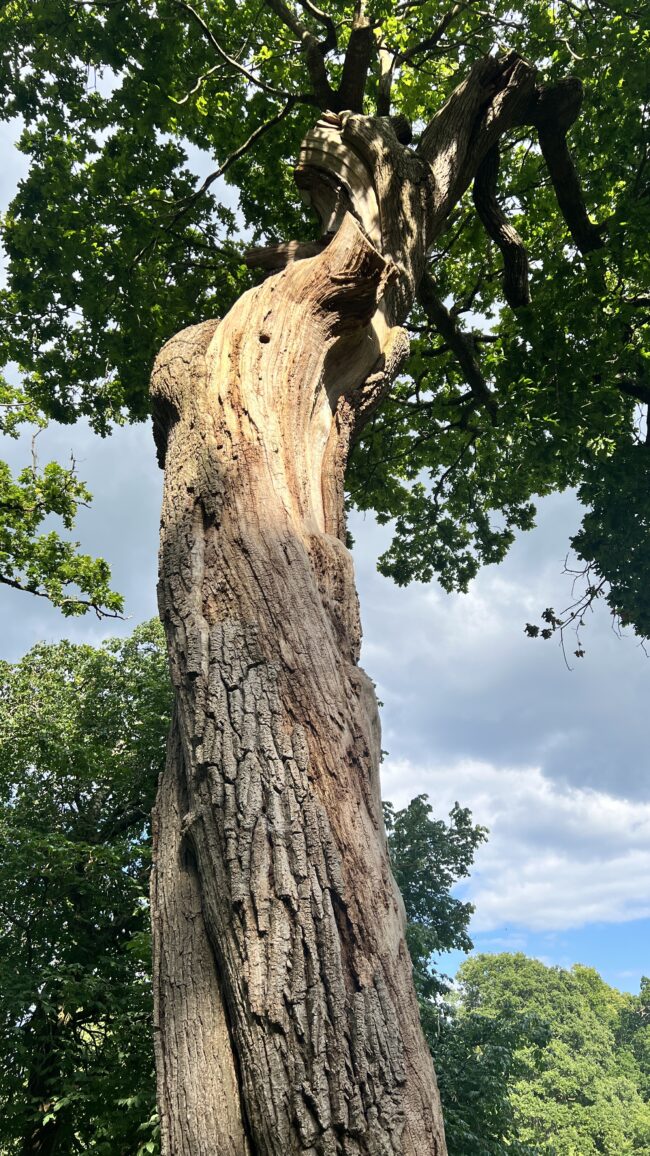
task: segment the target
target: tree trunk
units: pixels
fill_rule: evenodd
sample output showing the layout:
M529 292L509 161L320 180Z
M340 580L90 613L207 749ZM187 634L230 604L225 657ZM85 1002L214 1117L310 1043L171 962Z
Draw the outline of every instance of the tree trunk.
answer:
M408 348L403 322L422 276L428 247L490 148L532 95L529 66L480 62L423 134L417 153L399 143L389 119L327 114L306 137L295 179L322 219L325 247L277 246L256 262L282 270L242 297L223 321L202 323L179 334L162 350L153 376L154 427L165 478L161 534L159 605L168 640L177 711L157 805L153 902L158 1080L163 1156L443 1156L446 1152L436 1078L420 1026L404 932L403 907L389 868L379 793L379 723L373 686L358 664L360 631L351 560L344 543L343 479L351 437L391 383Z
M343 543L343 474L356 410L344 391L365 381L381 354L371 322L385 278L386 263L349 216L323 255L296 263L241 298L224 322L196 326L172 340L159 357L154 382L160 436L166 445L159 604L167 630L178 709L156 812L156 878L154 888L159 1086L164 1152L172 1154L376 1154L445 1152L436 1085L411 983L402 907L388 864L379 793L379 724L373 686L358 665L360 630L350 556Z

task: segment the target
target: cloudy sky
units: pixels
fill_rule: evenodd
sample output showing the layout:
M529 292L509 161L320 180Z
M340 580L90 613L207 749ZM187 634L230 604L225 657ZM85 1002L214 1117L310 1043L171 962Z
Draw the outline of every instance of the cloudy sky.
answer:
M571 601L570 581L561 573L570 534L578 526L579 512L571 494L546 499L540 506L537 530L520 537L503 565L484 569L465 596L448 596L435 584L399 588L376 573L376 561L388 535L369 518L351 518L364 630L363 665L376 683L383 705L384 795L402 806L417 793L427 793L437 816L445 816L456 799L491 831L464 892L477 907L472 929L477 950L522 950L565 967L577 961L594 966L614 985L636 991L641 974L650 972L650 787L648 781L647 725L649 661L633 636L617 638L604 608L591 617L584 638L586 656L568 671L557 643L527 640L523 627L549 605L558 610ZM77 533L85 550L108 558L116 586L126 597L128 622L107 624L92 617L67 622L41 601L0 587L1 658L16 659L37 641L65 637L96 643L111 633L122 633L155 614L156 549L161 482L148 426L129 427L102 441L82 425L72 428L52 427L36 440L41 461L74 457L95 498L92 510L82 512ZM11 134L5 130L0 140L6 160L0 175L0 197L5 205L21 169L21 158L10 152ZM0 454L17 466L26 464L30 441L3 442Z

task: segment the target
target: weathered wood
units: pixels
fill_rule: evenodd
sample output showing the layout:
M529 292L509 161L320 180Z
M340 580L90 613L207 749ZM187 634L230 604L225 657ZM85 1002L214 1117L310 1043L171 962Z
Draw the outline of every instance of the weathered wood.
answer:
M409 349L403 323L426 271L428 249L501 133L530 113L536 92L531 66L513 57L479 62L425 131L415 152L403 145L389 117L369 118L344 111L324 114L305 139L295 180L320 217L329 245L312 257L290 242L264 258L285 267L242 296L222 322L205 322L179 334L162 350L153 375L154 429L165 480L161 530L159 605L167 635L176 701L175 723L156 809L156 863L152 898L155 958L158 1094L166 1156L446 1156L436 1077L420 1026L404 932L403 906L390 874L379 794L379 723L373 686L359 666L360 625L350 557L345 547L343 477L352 438L388 390Z
M403 909L388 868L379 794L379 727L373 687L358 666L360 632L351 561L341 539L343 470L354 413L345 392L370 376L384 358L370 323L386 283L386 263L349 216L323 255L294 264L242 298L225 320L188 330L169 343L159 358L152 388L167 422L162 527L160 605L168 636L179 713L168 770L157 805L156 957L161 960L182 945L173 901L163 910L160 897L172 893L174 857L181 867L193 924L183 958L196 958L200 972L186 999L193 1003L189 1047L200 1058L222 1034L224 1080L240 1073L241 1111L234 1095L228 1140L213 1140L214 1152L243 1152L268 1153L443 1153L444 1141L431 1060L421 1032L404 939ZM203 1063L190 1072L189 1049L182 1042L182 999L171 1016L169 991L157 999L163 1113L171 1117L169 1064L186 1064L180 1076L194 1104L213 1091ZM166 1126L164 1150L174 1156L210 1150L203 1138ZM217 961L211 990L206 952L205 935ZM210 1015L197 1015L194 1004L205 996ZM195 862L202 910L196 913ZM222 1008L229 1031L213 1021ZM210 1136L207 1107L201 1117Z

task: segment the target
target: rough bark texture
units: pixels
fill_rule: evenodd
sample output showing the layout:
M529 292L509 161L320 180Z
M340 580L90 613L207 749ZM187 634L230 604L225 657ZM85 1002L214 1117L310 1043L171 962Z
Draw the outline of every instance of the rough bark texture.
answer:
M373 687L358 666L360 631L351 562L342 540L342 475L355 410L340 390L347 377L355 387L383 360L370 323L385 280L386 263L349 216L322 256L298 262L244 296L223 323L205 323L174 338L159 358L154 385L161 415L167 416L160 601L169 641L179 711L157 808L155 905L158 1051L165 1151L176 1153L388 1153L444 1150L432 1064L421 1033L404 938L402 908L388 869L378 785L379 729Z
M504 129L524 118L534 96L534 75L524 61L480 61L425 131L416 151L403 146L390 119L327 112L305 140L296 171L297 184L322 218L323 243L314 247L288 243L250 258L275 273L240 299L225 319L196 325L173 338L158 358L152 385L156 437L165 478L161 534L159 604L168 639L177 710L156 810L153 901L158 1082L164 1156L443 1156L446 1152L435 1075L420 1026L404 932L403 908L389 871L379 794L379 724L373 686L358 665L360 630L351 561L344 544L343 480L350 439L389 387L408 349L403 322L425 271L427 249Z

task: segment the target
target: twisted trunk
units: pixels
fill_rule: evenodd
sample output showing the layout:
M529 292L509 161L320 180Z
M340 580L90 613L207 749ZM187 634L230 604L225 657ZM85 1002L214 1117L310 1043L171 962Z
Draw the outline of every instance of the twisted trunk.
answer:
M401 144L389 119L327 113L304 141L296 181L321 217L324 239L316 247L290 243L252 256L267 269L282 268L241 298L223 321L198 325L173 338L158 358L152 385L155 432L165 476L161 537L159 604L167 633L176 701L175 720L156 809L153 900L158 1086L164 1156L446 1156L440 1105L431 1059L421 1031L404 934L403 908L389 869L379 794L379 724L373 686L358 664L360 631L351 560L344 544L343 480L350 440L384 395L409 348L402 323L424 274L427 249L502 132L537 108L532 70L522 60L480 61L427 128L415 152Z
M372 321L386 276L386 263L349 215L323 255L297 263L244 296L223 322L200 325L176 337L159 357L154 386L166 448L160 598L170 649L178 709L156 818L157 867L154 896L159 1079L165 1150L175 1154L443 1152L442 1128L431 1060L422 1036L410 976L401 903L388 867L379 793L379 726L373 686L358 665L360 630L351 561L343 542L343 477L349 440L357 416L385 381L384 361ZM370 385L352 400L345 393L370 377ZM400 329L390 345L400 347Z

